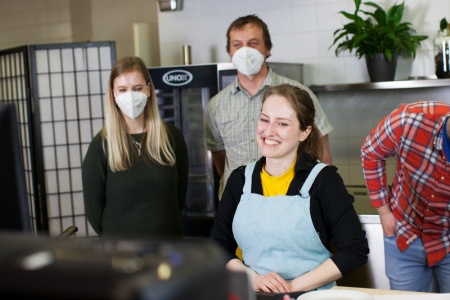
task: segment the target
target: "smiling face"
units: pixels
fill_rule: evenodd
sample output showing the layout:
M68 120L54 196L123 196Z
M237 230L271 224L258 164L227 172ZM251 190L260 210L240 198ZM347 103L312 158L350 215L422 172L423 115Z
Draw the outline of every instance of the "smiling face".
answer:
M296 113L286 98L275 94L267 97L263 105L259 120L257 126L257 142L262 154L267 159L276 159L283 160L290 163L296 159L299 143L305 140L308 136L311 130L310 126L304 131L300 130L300 124L297 118Z

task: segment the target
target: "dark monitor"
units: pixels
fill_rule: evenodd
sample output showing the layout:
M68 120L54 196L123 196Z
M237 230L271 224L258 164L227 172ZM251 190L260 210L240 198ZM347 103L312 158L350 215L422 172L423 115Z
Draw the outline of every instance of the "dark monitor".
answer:
M219 87L219 91L226 87L233 82L234 82L237 76L237 70L235 69L229 69L225 70L219 70L218 73L218 77L219 83L218 81Z
M27 197L25 178L25 174L21 154L21 149L19 141L19 135L16 108L13 104L0 104L0 231L21 231L25 233L31 232L31 227Z

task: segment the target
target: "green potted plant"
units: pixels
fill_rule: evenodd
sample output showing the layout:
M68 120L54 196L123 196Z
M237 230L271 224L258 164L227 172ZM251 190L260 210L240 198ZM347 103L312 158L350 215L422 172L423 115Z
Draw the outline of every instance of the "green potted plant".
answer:
M428 36L420 35L415 35L415 30L411 28L411 23L402 21L404 9L404 1L400 4L396 3L386 11L376 3L372 2L364 2L365 5L375 8L374 12L365 11L361 9L361 0L354 0L356 8L353 13L342 11L338 12L351 21L333 33L334 39L333 43L330 47L336 44L335 54L337 55L341 52L347 50L351 53L354 50L358 58L365 57L368 70L371 81L389 81L394 79L395 75L396 65L398 56L401 55L414 59L416 55L416 47L420 46L420 42L428 38ZM368 16L367 18L363 18L360 14ZM382 72L377 75L376 71Z

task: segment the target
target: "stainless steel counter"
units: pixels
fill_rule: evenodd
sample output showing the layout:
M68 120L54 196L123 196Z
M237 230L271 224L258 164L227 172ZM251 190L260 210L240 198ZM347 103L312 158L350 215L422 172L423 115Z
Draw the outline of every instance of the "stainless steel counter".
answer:
M314 92L322 92L343 91L366 90L393 89L409 89L422 88L443 87L450 86L450 79L425 79L421 80L408 80L398 81L376 82L345 84L318 85L312 85L308 87Z

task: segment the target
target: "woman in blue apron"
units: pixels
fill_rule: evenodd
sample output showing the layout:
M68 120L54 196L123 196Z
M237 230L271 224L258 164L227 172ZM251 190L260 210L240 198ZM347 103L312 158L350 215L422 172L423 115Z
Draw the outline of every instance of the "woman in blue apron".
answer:
M321 136L314 122L315 111L313 103L307 92L294 86L284 85L267 87L263 99L263 105L256 131L256 137L262 158L245 166L239 167L231 174L220 202L210 237L225 250L229 257L227 269L248 271L253 289L257 291L280 293L321 289L328 289L335 285L335 281L366 263L369 250L366 237L353 206L353 197L347 191L336 167L323 164L319 161L322 151ZM235 255L238 247L242 252L242 260ZM331 252L331 240L335 250Z

